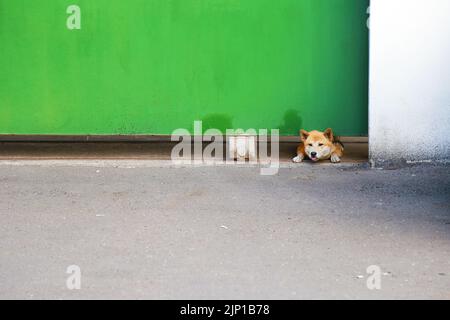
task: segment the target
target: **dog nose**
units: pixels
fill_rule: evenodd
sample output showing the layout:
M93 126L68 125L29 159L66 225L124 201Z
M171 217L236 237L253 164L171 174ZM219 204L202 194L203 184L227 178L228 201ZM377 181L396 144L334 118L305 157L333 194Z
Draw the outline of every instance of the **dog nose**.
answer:
M314 157L318 156L317 155L317 153L315 152L311 152L311 156Z

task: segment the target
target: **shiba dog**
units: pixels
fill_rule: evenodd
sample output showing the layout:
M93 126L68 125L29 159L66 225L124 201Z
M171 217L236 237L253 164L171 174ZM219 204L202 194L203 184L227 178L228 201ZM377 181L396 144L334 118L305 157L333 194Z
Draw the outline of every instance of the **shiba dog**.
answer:
M293 162L300 163L307 157L315 162L322 160L326 160L330 159L332 163L340 163L344 150L343 145L335 140L332 129L328 128L324 132L314 131L308 132L304 130L300 130L301 141L302 141L297 150L297 156L293 158Z

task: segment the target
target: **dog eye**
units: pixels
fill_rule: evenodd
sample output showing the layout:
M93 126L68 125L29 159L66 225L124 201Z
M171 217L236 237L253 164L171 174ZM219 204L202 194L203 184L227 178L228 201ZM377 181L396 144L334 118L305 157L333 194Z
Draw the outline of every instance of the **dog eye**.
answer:
M320 147L324 145L322 144L321 142L319 145Z
M312 147L314 145L310 143L311 144L307 144Z

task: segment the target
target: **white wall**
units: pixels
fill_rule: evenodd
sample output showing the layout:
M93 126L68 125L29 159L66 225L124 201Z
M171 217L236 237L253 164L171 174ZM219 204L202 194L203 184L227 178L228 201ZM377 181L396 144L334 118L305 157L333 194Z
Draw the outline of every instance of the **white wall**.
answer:
M372 163L377 166L386 166L408 162L450 162L450 0L372 0L370 11L370 28L371 32L370 47L370 90L369 123L370 155Z

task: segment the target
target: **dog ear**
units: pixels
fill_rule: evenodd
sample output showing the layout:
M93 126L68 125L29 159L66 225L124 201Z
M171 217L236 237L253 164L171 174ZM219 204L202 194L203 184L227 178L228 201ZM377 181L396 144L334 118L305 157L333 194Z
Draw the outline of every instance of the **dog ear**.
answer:
M309 134L309 132L306 132L308 131L302 129L301 131L300 129L300 132L301 140L304 141L308 138Z
M334 140L334 136L333 132L331 128L327 128L329 129L326 129L323 133L327 139L329 139L332 143Z

